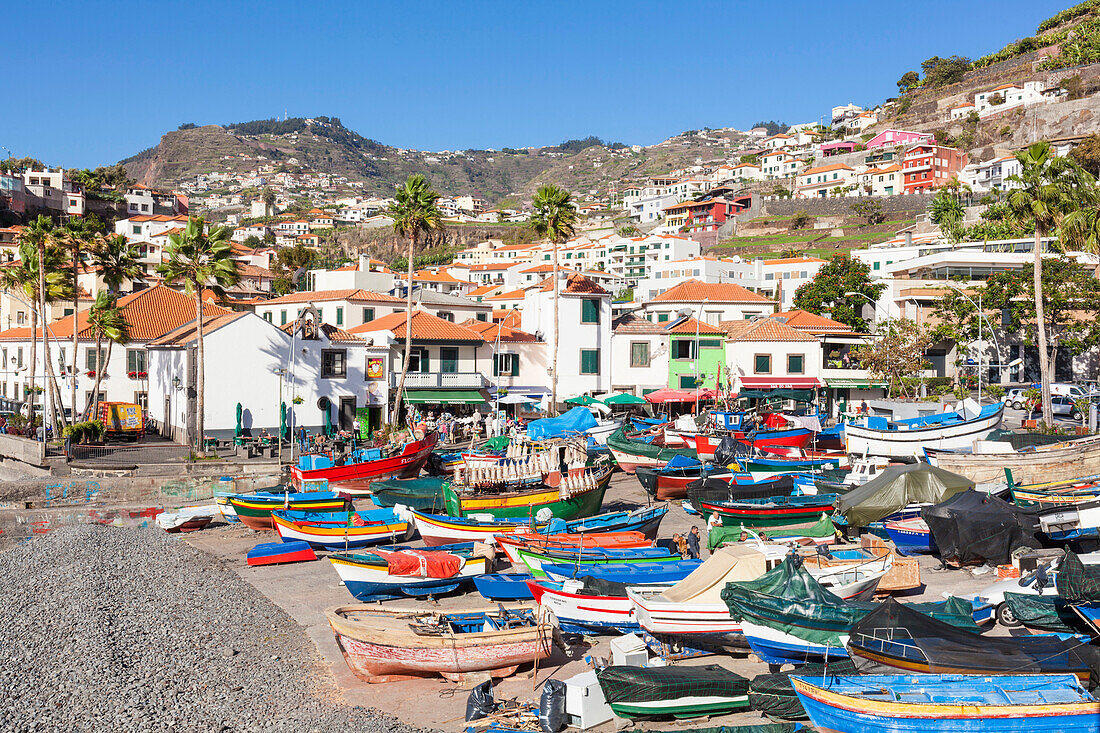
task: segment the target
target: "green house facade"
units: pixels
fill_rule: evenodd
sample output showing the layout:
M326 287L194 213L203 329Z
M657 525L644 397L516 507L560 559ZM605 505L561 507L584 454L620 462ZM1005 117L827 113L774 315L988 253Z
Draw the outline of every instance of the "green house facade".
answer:
M718 328L705 323L698 322L692 317L671 324L667 330L669 334L669 372L668 387L676 389L693 389L697 387L708 387L713 389L726 363L725 352L726 333Z

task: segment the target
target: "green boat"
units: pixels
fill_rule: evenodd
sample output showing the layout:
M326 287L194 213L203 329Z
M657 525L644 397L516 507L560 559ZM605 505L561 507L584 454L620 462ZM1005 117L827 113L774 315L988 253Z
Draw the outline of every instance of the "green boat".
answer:
M454 517L465 517L473 515L487 515L497 518L531 518L537 516L541 509L549 509L553 516L567 520L592 516L600 512L604 495L610 482L613 469L608 463L585 468L585 474L590 480L577 482L571 487L563 490L540 483L528 486L483 488L473 488L459 485L451 481L444 482L443 491L447 513Z
M624 472L633 474L638 467L657 468L663 466L675 456L679 455L691 458L698 459L696 451L689 449L678 449L661 446L634 439L626 435L622 427L609 436L606 444L614 460Z
M400 479L378 480L371 483L370 490L372 500L375 505L381 507L392 507L398 504L429 513L437 513L445 510L445 501L443 487L445 478L427 476L413 479Z
M606 700L614 713L620 717L631 718L669 717L688 718L724 714L747 708L749 680L718 665L683 667L655 667L611 666L597 671L597 679Z
M588 553L552 552L541 552L515 546L509 553L515 553L516 560L526 566L535 577L545 578L546 574L542 569L543 564L569 564L579 560L585 564L626 564L676 562L682 559L679 555L667 554L659 554L666 551L655 548L644 548L634 556L627 556L629 551L619 551L615 553L608 553L608 557L597 557L599 548L593 548Z
M725 544L738 542L742 532L747 530L758 536L764 535L767 541L780 542L798 537L815 539L835 537L837 529L831 518L823 513L820 519L814 524L805 523L796 525L776 526L769 527L763 530L750 527L734 526L722 526L712 528L708 535L708 548L712 551Z

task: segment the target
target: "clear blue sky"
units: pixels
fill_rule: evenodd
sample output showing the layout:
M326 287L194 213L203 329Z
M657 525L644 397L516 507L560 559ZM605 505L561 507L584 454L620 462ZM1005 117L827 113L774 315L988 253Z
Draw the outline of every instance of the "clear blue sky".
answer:
M836 103L872 104L896 93L895 80L929 56L959 54L975 58L1032 33L1041 20L1070 5L1071 0L921 0L917 2L670 2L589 0L585 2L244 2L240 0L132 2L89 1L60 3L12 2L4 4L4 110L0 114L0 143L16 156L33 155L50 164L82 167L109 164L158 142L160 135L184 122L219 124L280 116L336 115L351 129L387 144L429 150L545 145L592 134L630 144L651 144L687 129L730 126L745 128L761 118L797 122L817 119Z

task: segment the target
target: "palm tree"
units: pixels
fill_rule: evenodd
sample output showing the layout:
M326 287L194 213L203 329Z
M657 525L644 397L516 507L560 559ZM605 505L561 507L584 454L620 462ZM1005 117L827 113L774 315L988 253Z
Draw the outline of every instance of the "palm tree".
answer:
M1049 360L1047 332L1042 294L1042 269L1041 238L1058 228L1064 215L1071 210L1082 195L1080 170L1071 159L1055 156L1048 141L1039 141L1023 150L1016 152L1015 156L1021 167L1021 172L1006 179L1017 186L1008 194L1006 201L1013 218L1018 222L1029 222L1034 228L1034 268L1033 283L1036 313L1036 322L1041 380L1041 399L1043 420L1048 426L1053 424L1051 401L1051 364Z
M72 302L72 326L71 399L72 415L76 414L77 391L75 375L77 367L79 292L78 281L79 269L85 254L94 248L101 237L97 220L93 218L74 218L55 231L55 242L67 251L71 259L71 278L73 283Z
M530 225L540 236L548 238L553 246L553 314L552 381L551 409L556 415L558 374L559 326L558 278L559 266L559 246L573 235L577 218L577 211L569 192L552 184L545 184L538 188L532 202L534 210Z
M204 456L204 372L203 307L202 293L204 288L209 288L219 295L225 294L223 288L239 281L238 264L232 257L232 249L229 243L229 230L224 227L213 228L208 234L204 218L191 216L183 232L169 235L169 245L164 249L169 259L156 269L168 282L183 282L186 292L194 297L196 312L196 455Z
M101 276L111 293L118 294L124 281L133 280L144 274L144 269L139 261L136 249L127 239L124 235L116 235L101 240L92 252L92 263L99 268Z
M420 236L442 228L442 215L436 204L440 194L433 190L427 179L422 174L415 174L408 177L407 181L396 189L395 202L389 207L389 214L393 219L394 232L408 239L406 305L406 328L405 351L401 373L394 401L393 416L396 421L403 397L404 385L411 355L412 338L413 270L415 250Z
M96 361L96 377L92 393L93 398L86 407L84 419L88 419L98 411L98 398L101 381L109 363L114 342L124 345L130 342L129 322L124 318L123 309L118 308L116 296L105 292L99 292L89 311L88 324L93 330L95 339ZM108 341L107 352L105 358L102 349L102 342L105 337Z
M965 213L964 209L957 195L943 188L929 203L929 214L932 222L938 225L943 233L952 241L956 241L960 235L961 223Z

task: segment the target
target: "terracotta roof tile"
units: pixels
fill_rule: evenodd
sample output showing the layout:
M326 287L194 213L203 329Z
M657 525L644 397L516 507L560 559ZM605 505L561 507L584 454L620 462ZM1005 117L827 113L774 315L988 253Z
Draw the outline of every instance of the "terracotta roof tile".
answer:
M737 284L729 283L707 283L694 279L689 279L675 286L653 298L651 302L701 302L705 299L713 303L732 303L773 304L774 302Z
M471 319L459 324L480 334L485 341L493 342L497 339L499 330L499 337L501 342L539 342L537 337L512 326L507 323L485 322Z
M817 341L814 337L777 320L772 317L736 321L723 321L719 327L728 334L730 341L737 342L812 342Z
M664 330L669 334L682 335L693 335L697 332L701 335L705 334L712 335L723 335L727 332L722 329L700 321L693 317L688 317L681 322L666 326Z
M821 315L811 313L807 311L796 309L774 314L774 318L792 327L810 334L841 333L852 333L852 329L848 325Z
M487 295L493 293L503 286L499 284L481 285L468 293L468 297L477 297Z
M178 328L151 342L149 346L185 346L197 339L196 321L192 320L191 322L183 325ZM203 325L204 337L248 314L244 312L233 312L220 314L208 315L204 312Z
M567 283L565 287L558 292L562 294L580 294L609 295L611 294L602 287L580 273L570 272L567 276ZM540 287L543 292L551 292L553 289L553 278L552 276L545 279Z
M421 310L414 310L412 317L412 339L419 341L456 341L481 342L485 340L480 334L468 328L445 320ZM389 331L398 339L406 339L406 312L395 312L348 330L352 335L380 331Z
M378 302L395 302L404 303L405 299L386 294L360 289L345 289L296 292L266 301L265 305L273 305L314 302L324 302L340 300L348 300Z
M630 334L639 334L660 335L666 333L665 329L663 325L654 323L646 319L631 313L621 316L613 321L613 329L614 333Z
M525 292L522 288L508 292L502 293L489 297L485 298L486 301L505 301L520 300L524 298Z

